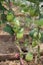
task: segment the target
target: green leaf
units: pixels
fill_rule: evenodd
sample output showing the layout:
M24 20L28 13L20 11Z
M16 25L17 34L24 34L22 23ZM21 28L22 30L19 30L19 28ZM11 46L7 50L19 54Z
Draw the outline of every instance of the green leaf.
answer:
M39 0L26 0L34 3L39 2Z
M34 33L38 31L37 30L36 28L32 30L31 30L29 34L32 38L34 34Z
M38 14L37 9L34 5L34 7L31 5L30 4L29 11L30 16L37 16Z
M35 21L35 23L36 25L43 26L43 18L40 19Z
M43 44L43 31L41 31L41 39L40 39L42 42Z
M4 1L6 0L0 0L0 2Z
M0 10L4 10L3 11L7 10L4 6L3 7L1 2L0 4Z
M7 32L11 35L15 34L14 33L14 32L11 26L7 24L4 28L3 30L6 32Z
M25 4L21 4L20 7L25 7Z
M2 23L3 23L7 22L6 15L5 14L1 14Z

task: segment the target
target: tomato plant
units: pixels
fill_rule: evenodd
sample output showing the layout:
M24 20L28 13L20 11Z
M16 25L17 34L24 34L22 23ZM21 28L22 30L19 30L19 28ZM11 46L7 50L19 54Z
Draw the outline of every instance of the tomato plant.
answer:
M21 48L19 42L20 40L24 38L24 34L26 34L25 31L25 27L28 28L29 29L28 32L28 37L29 35L32 39L32 42L29 37L29 39L28 40L26 36L26 39L24 41L24 45L26 48L27 49L28 49L25 55L25 60L28 61L32 61L33 59L33 52L32 52L34 48L34 47L38 46L37 50L38 48L38 54L37 55L39 60L40 55L39 57L40 53L39 54L40 50L40 41L42 40L40 40L43 35L41 32L41 28L43 25L43 18L41 18L41 15L39 7L40 1L38 0L21 0L23 1L19 0L21 1L16 0L18 1L14 0L10 1L11 0L0 0L0 13L1 11L0 16L0 23L2 26L2 23L6 25L4 27L3 29L4 31L9 33L10 35L14 36L15 33L15 39L16 37L15 43L17 46L20 52L20 58L22 61L24 54L24 53ZM20 7L20 12L18 16L18 11L16 15L15 13L16 9L15 12L13 9L14 5ZM22 19L19 19L23 17L22 16L23 14L24 22L23 20L24 25L23 27L21 23L23 22L19 21ZM7 9L4 5L3 7L3 3L6 3ZM30 1L30 5L28 4ZM13 7L10 6L13 5ZM22 15L20 14L21 12L22 14ZM31 42L31 44L30 44L30 40ZM31 48L30 50L30 45L31 47ZM27 33L27 29L26 30ZM18 56L17 54L16 56ZM28 2L28 3L27 4L27 2ZM18 7L18 9L19 9L19 8ZM3 23L3 22L4 22L5 23ZM33 24L34 24L34 25L33 26Z

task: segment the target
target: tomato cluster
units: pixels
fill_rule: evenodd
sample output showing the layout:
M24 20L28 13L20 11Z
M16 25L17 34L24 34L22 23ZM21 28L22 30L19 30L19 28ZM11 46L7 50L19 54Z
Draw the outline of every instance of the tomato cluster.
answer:
M15 17L14 17L13 13L9 12L8 11L7 17L7 21L14 27L12 27L14 32L16 35L17 39L19 39L23 38L24 30L25 29L21 28L19 19L18 19Z

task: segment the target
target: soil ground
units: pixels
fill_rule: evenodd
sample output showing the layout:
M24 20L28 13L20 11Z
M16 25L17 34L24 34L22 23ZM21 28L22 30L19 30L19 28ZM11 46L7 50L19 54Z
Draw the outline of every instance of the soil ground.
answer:
M7 35L0 35L0 54L7 54L17 52L19 52L12 40L11 36ZM2 61L1 60L0 65L20 65L20 60L10 60L12 61L8 60L4 60L6 61ZM28 62L25 62L25 65L43 65L43 58L40 60L42 60L39 64L35 64L34 61L30 62L26 63ZM16 49L16 50L15 51L15 49Z
M14 43L15 37L10 36L9 34L1 30L0 31L0 54L6 54L19 52ZM20 65L20 60L7 60L3 61L3 59L0 63L0 65ZM34 60L30 62L27 62L24 60L25 61L24 64L25 65L43 65L43 59L42 57L38 64L35 64L34 61ZM43 49L43 44L41 47L42 51ZM26 33L27 33L27 32L26 31Z

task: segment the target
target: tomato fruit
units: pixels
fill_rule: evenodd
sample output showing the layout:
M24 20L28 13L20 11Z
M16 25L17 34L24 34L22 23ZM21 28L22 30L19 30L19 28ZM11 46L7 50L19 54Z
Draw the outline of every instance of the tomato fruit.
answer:
M13 23L15 24L13 25L20 26L20 23L18 19L16 18L14 18L12 22Z
M18 32L20 27L14 26L13 29L16 34Z
M37 32L35 32L34 35L34 37L37 37Z
M39 40L41 37L41 33L39 33Z
M26 58L25 56L26 61L32 61L33 59L33 54L29 52L28 54L27 52Z
M34 40L32 43L32 47L34 47L38 45L38 42Z
M12 13L8 13L7 15L7 19L9 22L13 20L14 16Z
M36 38L37 38L38 33L36 31L33 36ZM40 32L38 37L39 37L40 40L41 36L41 34Z
M17 33L17 39L19 39L23 38L24 31L23 28Z

